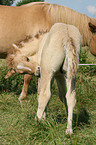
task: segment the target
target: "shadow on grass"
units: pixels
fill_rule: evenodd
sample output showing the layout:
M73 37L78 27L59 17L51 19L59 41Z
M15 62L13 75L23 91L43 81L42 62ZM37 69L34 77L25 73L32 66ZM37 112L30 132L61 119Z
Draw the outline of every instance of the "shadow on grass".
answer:
M73 117L73 127L74 129L77 125L77 127L81 127L83 125L90 125L90 118L89 114L86 110L85 108L81 108L79 114L75 114L74 112ZM62 114L58 114L56 117L56 122L62 123L66 123L67 121L67 115L65 114L66 115Z
M84 125L90 125L90 118L89 114L86 110L86 109L82 107L80 110L79 114L73 114L73 125L74 129L76 126L79 127L83 126Z
M58 114L56 118L56 122L62 123L63 124L67 122L67 120L66 115L62 114L63 115L59 114Z

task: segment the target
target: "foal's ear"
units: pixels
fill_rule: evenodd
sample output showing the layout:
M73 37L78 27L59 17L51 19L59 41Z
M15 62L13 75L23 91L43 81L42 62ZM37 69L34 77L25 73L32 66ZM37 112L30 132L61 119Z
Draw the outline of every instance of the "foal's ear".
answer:
M95 33L96 31L96 25L95 25L90 22L88 24L89 26L89 30L93 33Z
M14 52L15 53L20 51L17 45L16 44L12 44L12 45Z

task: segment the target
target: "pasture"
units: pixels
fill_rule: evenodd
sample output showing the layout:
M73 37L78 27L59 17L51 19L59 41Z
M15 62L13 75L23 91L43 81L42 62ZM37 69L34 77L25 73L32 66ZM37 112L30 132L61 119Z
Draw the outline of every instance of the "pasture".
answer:
M3 145L95 145L96 143L96 66L79 66L76 82L76 94L77 102L74 111L73 128L74 134L70 136L66 136L65 131L66 130L67 118L64 104L59 100L57 87L55 81L52 87L52 94L47 110L47 115L46 120L40 122L36 122L35 120L35 116L37 109L37 78L33 77L33 79L29 88L28 96L28 100L20 104L18 100L22 87L23 83L23 75L16 75L6 80L4 78L8 70L7 66L6 65L5 60L0 60L0 144ZM91 55L88 50L88 48L84 48L81 52L80 61L82 63L92 63L92 62L96 63L96 58Z

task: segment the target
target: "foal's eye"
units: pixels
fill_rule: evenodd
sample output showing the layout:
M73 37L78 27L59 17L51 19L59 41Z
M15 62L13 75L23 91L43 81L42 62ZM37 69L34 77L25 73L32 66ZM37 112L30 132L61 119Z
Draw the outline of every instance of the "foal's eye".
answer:
M29 62L30 61L28 57L26 57L27 62Z

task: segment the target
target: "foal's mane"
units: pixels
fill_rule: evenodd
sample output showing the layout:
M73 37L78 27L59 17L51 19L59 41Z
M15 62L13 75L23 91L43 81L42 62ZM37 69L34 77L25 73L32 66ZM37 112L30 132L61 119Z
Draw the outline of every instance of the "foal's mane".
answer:
M39 31L37 34L33 35L27 35L25 38L25 39L18 41L20 42L15 43L16 46L20 49L24 47L24 43L25 44L29 42L35 40L33 39L38 39L44 34L48 32L49 31ZM11 47L8 52L7 59L6 57L7 65L10 67L14 66L13 65L14 51L13 47Z
M31 41L34 41L34 39L38 39L44 34L48 32L47 30L45 31L39 31L37 34L33 35L26 35L25 39L18 41L20 42L15 43L18 48L22 48L23 47L25 43L27 43Z

